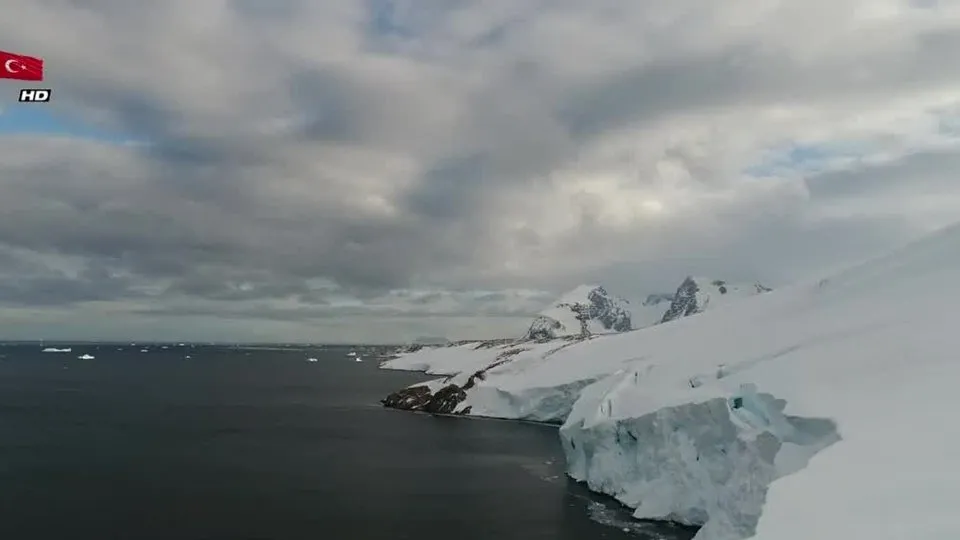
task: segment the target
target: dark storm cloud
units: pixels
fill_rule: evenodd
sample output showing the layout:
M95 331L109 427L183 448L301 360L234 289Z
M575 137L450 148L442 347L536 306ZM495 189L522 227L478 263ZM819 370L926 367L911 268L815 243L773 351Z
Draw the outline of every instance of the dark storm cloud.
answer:
M41 265L22 262L3 269L7 272L14 271L7 275L0 274L0 305L15 306L56 306L71 305L85 302L118 300L142 298L144 294L136 290L136 281L128 276L117 275L111 269L93 264L88 265L75 275L49 269Z

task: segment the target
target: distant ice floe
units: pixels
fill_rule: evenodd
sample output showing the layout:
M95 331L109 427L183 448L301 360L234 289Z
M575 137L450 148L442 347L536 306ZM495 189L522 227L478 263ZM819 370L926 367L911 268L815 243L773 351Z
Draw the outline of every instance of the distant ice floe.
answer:
M358 356L356 355L358 354L354 351L352 351L348 353L347 356L352 357Z
M312 358L307 358L308 362L315 363L313 362L318 362L318 358L316 358L310 357Z
M95 356L87 354L83 354L85 355L78 356L78 359L85 360L91 360L95 359Z
M142 353L146 353L150 351L147 349L141 349L140 352Z
M44 349L40 352L47 353L68 353L72 352L72 348L67 348L61 349L50 347Z

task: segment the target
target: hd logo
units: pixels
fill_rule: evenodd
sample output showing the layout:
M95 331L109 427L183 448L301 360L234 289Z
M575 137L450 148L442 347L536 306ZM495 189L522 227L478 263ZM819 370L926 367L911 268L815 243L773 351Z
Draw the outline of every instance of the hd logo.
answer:
M19 97L19 102L24 103L28 102L45 103L50 101L52 93L50 89L21 89Z

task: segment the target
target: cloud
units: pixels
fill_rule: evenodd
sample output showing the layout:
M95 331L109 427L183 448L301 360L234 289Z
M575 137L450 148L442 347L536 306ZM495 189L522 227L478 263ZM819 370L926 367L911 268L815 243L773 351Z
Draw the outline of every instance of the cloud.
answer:
M0 304L8 327L22 333L62 329L80 309L97 309L103 326L73 326L72 333L149 332L151 323L165 332L247 336L258 319L263 333L311 339L344 335L344 321L356 322L356 340L373 329L400 340L421 333L511 331L547 294L518 301L513 290L559 291L581 282L603 282L620 294L637 297L673 287L687 272L759 280L778 285L871 255L953 219L960 205L960 186L949 180L957 152L960 76L950 68L960 47L960 3L869 0L786 2L776 0L617 2L464 0L439 6L412 0L306 0L133 3L14 0L0 26L5 48L44 57L55 97L51 113L137 142L124 144L85 137L5 133L0 142L0 255L11 261L0 275ZM396 291L431 291L411 298Z

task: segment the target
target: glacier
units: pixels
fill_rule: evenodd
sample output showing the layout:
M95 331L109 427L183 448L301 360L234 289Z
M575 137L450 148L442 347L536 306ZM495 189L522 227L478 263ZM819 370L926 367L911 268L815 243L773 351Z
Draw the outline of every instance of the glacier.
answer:
M960 335L955 307L960 301L960 226L953 226L884 256L829 276L769 292L636 331L577 340L500 345L497 354L511 353L491 364L491 350L469 344L423 352L420 366L448 375L427 384L434 389L456 384L469 387L454 413L557 422L569 476L632 507L636 518L671 520L700 527L696 540L822 540L930 538L960 538L960 519L954 510L960 499L960 468L956 467L960 434L949 415L960 408ZM399 358L408 366L416 364L415 356Z

